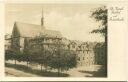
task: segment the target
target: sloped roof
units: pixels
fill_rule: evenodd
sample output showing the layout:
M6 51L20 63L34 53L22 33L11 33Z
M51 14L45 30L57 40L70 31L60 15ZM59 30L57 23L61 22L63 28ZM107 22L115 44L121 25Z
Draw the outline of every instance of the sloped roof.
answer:
M62 41L63 43L67 45L70 44L70 40L64 37L63 36Z
M29 24L25 23L15 22L14 27L16 27L18 30L20 34L20 36L25 37L31 37L40 36L38 35L42 34L48 37L61 37L62 36L60 32L58 31L45 29L43 26L39 25Z
M71 45L72 44L81 45L83 43L81 41L75 40L70 40Z

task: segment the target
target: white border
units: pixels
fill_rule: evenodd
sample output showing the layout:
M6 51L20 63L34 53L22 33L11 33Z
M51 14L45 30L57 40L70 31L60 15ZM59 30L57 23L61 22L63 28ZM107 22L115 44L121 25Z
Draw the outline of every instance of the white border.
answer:
M1 9L0 20L1 21L0 24L0 56L1 54L0 61L1 62L0 69L0 78L1 80L12 81L109 81L124 81L126 80L125 73L125 50L124 52L125 48L124 46L125 40L125 34L127 26L127 6L126 1L117 2L117 0L112 1L110 0L108 2L105 0L96 0L98 1L90 0L79 0L81 1L75 0L56 0L23 0L13 0L7 1L7 0L1 3L0 4L0 11ZM12 3L45 3L43 4L47 3L51 4L56 3L61 4L59 3L64 3L68 4L73 3L90 4L104 4L108 4L108 7L113 6L121 6L125 7L124 13L123 14L125 21L123 22L107 22L109 23L108 26L108 77L106 78L95 78L91 77L91 78L86 77L78 78L80 77L70 78L54 78L36 77L4 77L4 35L4 31L5 23L4 25L5 20L4 15L4 9L5 3L9 3L7 2ZM108 15L110 15L109 13Z

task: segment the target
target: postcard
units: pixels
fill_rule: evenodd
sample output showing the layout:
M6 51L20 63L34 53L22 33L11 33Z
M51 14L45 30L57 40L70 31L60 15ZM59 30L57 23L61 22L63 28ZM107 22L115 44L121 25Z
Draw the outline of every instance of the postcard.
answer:
M127 55L126 48L126 43L127 39L126 38L128 24L128 5L126 0L121 2L117 1L98 1L100 2L87 0L85 1L51 1L53 0L48 1L44 0L45 1L36 1L32 0L28 1L17 1L19 0L9 1L7 0L0 3L2 11L1 18L1 37L2 35L1 44L1 70L0 68L1 76L1 80L6 81L103 81L126 81L126 53Z

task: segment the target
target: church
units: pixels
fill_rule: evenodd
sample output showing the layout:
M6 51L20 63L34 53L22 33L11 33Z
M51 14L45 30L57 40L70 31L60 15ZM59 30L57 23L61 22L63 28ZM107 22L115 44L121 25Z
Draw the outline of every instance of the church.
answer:
M11 38L12 38L11 45L11 49L14 51L20 52L24 52L29 50L31 52L36 50L42 47L46 49L50 46L57 45L54 43L58 42L62 42L66 45L65 46L67 49L75 51L77 55L78 55L76 59L77 59L78 66L88 65L92 65L95 64L96 61L94 60L96 59L95 56L93 48L94 47L96 43L83 42L71 40L68 39L63 37L61 33L59 31L47 29L44 24L44 18L42 13L41 24L42 25L29 24L27 23L15 22L14 25ZM35 43L36 40L35 39L36 37L40 37L41 36L40 42L39 40L40 45L38 47Z
M42 15L41 21L41 25L30 24L18 22L15 22L12 33L12 49L15 51L23 52L25 49L27 45L26 44L28 40L41 35L47 37L55 39L61 38L62 36L62 35L59 31L51 30L45 28L43 20L43 16ZM47 39L48 38L43 39L46 41Z

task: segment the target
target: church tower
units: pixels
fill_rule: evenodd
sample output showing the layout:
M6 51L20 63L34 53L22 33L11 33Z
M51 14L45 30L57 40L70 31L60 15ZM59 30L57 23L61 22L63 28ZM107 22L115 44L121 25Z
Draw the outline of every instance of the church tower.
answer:
M42 10L42 15L41 22L41 26L44 27L44 19L43 12L43 8Z

